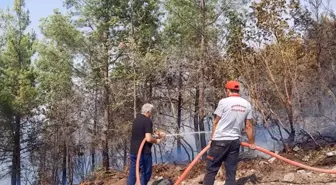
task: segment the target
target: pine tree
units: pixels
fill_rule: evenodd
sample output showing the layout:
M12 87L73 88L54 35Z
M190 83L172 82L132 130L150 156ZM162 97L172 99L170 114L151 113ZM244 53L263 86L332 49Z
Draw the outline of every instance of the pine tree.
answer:
M11 185L21 185L21 172L22 167L21 162L22 159L21 152L27 148L22 148L24 139L28 137L25 133L26 129L33 126L29 122L29 121L33 114L33 109L37 107L35 81L36 75L31 60L35 52L33 48L33 45L35 41L35 33L27 33L26 29L30 23L29 18L29 13L25 8L25 4L24 0L15 0L14 4L13 13L5 12L1 15L4 19L2 23L4 26L4 49L0 56L1 60L1 82L0 97L2 106L5 111L3 112L9 129L8 139L9 143L8 145L12 154L11 159Z
M39 75L38 81L39 83L39 97L41 102L44 106L46 119L42 129L44 132L39 134L44 138L44 144L40 148L40 154L48 156L36 164L39 166L39 181L44 183L48 179L57 179L58 174L50 174L45 172L48 167L54 171L58 171L58 164L62 165L62 185L72 181L71 170L71 162L67 159L73 157L72 152L75 147L73 144L73 133L77 130L79 119L80 118L76 116L80 113L80 109L77 109L79 103L74 87L73 80L75 71L73 67L73 51L68 47L79 43L78 39L80 36L79 32L71 25L69 18L55 11L55 14L43 20L41 27L44 38L37 46L38 56L37 64ZM47 151L49 143L54 143L53 150ZM59 182L55 181L49 181L50 184Z
M102 142L103 164L105 169L108 170L110 166L109 150L111 135L116 135L111 131L116 129L113 122L111 109L113 96L111 92L110 70L115 64L118 59L121 56L117 49L119 44L122 40L122 36L126 34L123 22L127 17L127 10L128 4L126 1L118 0L113 1L105 0L102 1L98 0L85 0L79 1L67 0L66 4L69 8L73 7L75 12L79 15L78 25L83 28L90 29L87 40L91 42L89 47L92 55L85 59L97 73L99 80L103 87L103 95L102 100L104 104L103 108L104 114Z

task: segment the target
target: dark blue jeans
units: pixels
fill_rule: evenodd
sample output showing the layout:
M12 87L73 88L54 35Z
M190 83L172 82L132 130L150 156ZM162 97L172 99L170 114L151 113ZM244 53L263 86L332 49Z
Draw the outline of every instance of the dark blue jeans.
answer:
M152 157L151 153L149 154L143 154L141 155L140 164L140 169L141 177L140 182L141 180L141 185L147 185L151 177L152 173ZM136 183L136 162L137 156L132 154L130 154L130 161L129 174L127 182L127 185L135 185Z

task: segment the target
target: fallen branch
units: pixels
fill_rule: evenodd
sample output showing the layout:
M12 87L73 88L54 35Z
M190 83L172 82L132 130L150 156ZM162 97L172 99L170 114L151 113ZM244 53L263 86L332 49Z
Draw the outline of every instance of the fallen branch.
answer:
M317 142L313 136L308 132L303 129L300 130L303 132L311 138L316 145L320 148L322 147L317 143Z

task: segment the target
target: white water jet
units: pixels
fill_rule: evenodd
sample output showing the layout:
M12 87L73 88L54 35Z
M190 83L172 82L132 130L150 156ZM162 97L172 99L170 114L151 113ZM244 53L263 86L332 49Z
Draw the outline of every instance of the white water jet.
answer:
M209 131L202 131L198 132L194 132L182 133L171 134L167 134L166 137L179 136L187 135L198 134L203 134L212 133Z

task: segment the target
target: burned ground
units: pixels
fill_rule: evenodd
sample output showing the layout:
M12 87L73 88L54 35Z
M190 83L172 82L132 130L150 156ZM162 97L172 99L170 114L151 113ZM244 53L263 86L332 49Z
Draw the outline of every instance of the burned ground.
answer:
M309 171L286 163L277 159L266 159L256 158L258 159L242 160L239 162L237 174L238 184L242 185L259 184L303 184L324 185L328 184L332 185L336 185L336 175L322 173ZM336 170L336 155L330 156L326 155L332 151L336 151L336 146L330 145L317 150L304 150L299 147L297 151L293 151L289 153L282 153L281 155L289 159L316 167ZM97 171L87 182L83 183L88 185L90 184L94 185L98 184L109 185L122 185L126 184L127 172L110 171L109 173L105 173ZM176 181L186 168L187 165L160 164L153 167L152 181L148 184L150 184L157 179L164 178ZM188 174L185 181L181 184L202 184L206 165L204 161L199 161ZM225 179L225 169L222 167L217 176L216 184L222 184Z

